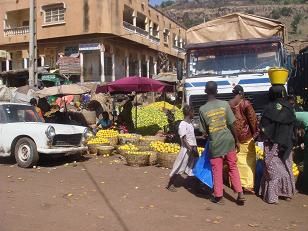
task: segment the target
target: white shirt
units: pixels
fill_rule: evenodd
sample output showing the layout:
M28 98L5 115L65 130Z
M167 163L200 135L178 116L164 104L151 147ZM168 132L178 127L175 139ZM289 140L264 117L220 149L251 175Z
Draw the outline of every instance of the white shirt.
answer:
M189 145L193 146L197 146L196 138L194 132L194 128L192 124L193 123L188 123L185 121L181 121L180 125L179 126L178 133L181 139L182 138L185 136L186 136L186 141L187 141Z

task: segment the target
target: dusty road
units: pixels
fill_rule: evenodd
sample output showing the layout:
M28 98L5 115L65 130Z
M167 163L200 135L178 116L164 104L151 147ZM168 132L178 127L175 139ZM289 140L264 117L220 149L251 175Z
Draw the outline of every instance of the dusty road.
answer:
M76 164L69 158L42 161L37 169L22 169L6 160L0 159L0 231L85 231L180 231L184 230L195 231L238 231L289 230L308 231L308 196L298 195L290 202L282 202L278 205L267 205L255 196L247 196L248 201L245 207L239 207L227 199L224 206L213 204L206 199L195 195L182 186L176 193L167 192L164 188L169 170L155 167L135 168L127 166L116 158L106 158L89 156ZM228 188L227 193L234 195ZM183 180L182 184L186 185L186 181Z

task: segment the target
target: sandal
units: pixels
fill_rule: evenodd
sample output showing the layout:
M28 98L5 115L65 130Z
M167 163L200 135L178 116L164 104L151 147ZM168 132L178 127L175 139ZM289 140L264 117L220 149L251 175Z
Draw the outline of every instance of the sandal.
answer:
M244 195L245 194L250 194L255 195L255 191L251 188L243 188Z
M237 204L240 205L244 205L246 201L246 198L243 196L238 196L237 200L236 201Z
M210 199L210 201L216 204L220 205L224 205L225 204L223 198L224 197L216 197L212 196Z

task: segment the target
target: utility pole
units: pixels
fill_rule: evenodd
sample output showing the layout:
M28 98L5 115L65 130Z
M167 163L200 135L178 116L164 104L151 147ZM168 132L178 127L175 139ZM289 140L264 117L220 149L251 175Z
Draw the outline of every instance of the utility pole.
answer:
M37 23L36 16L36 0L29 0L30 2L30 18L29 22L30 30L29 51L29 86L32 87L36 84L37 84L37 32L36 27Z

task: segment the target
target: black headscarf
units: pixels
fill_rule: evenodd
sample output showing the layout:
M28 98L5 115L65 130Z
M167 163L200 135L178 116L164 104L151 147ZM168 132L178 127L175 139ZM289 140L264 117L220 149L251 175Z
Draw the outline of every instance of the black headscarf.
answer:
M284 159L288 159L291 152L293 146L294 132L294 127L296 119L294 111L292 107L286 99L287 94L284 86L280 85L275 85L270 88L269 93L270 102L265 108L262 116L260 124L262 133L264 134L265 138L269 139L273 143L277 143L279 146L279 156Z

